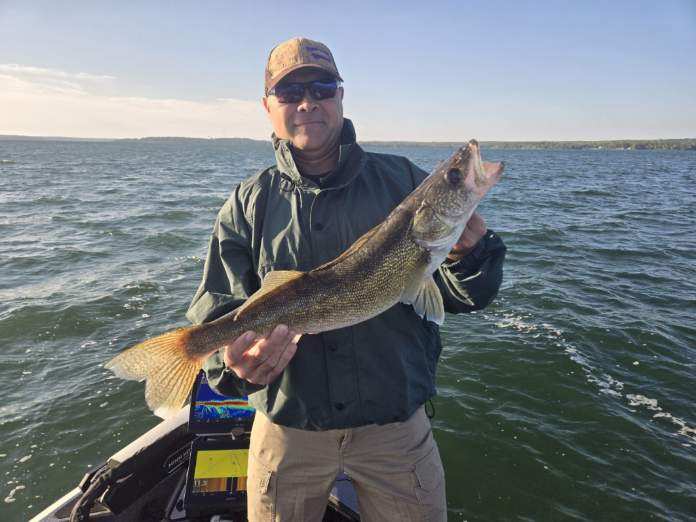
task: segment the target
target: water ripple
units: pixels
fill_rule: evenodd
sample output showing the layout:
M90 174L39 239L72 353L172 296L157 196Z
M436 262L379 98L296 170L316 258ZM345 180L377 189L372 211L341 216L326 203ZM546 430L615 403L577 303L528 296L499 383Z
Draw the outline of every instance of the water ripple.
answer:
M583 520L690 519L696 497L696 421L692 402L696 383L694 310L696 305L694 214L696 153L665 151L562 151L483 151L487 158L507 162L506 177L479 208L490 226L502 236L508 247L504 281L497 301L485 311L446 319L433 426L447 470L449 513L451 520ZM272 152L268 143L238 147L197 141L180 143L0 142L0 158L14 161L0 166L12 183L0 189L0 369L4 378L0 388L0 470L3 474L3 517L22 521L78 483L82 474L156 422L143 403L143 384L117 380L101 366L115 353L148 336L185 323L184 312L200 280L205 251L216 214L238 181L271 164ZM408 147L383 147L384 152L403 153L428 170L451 151L440 147Z

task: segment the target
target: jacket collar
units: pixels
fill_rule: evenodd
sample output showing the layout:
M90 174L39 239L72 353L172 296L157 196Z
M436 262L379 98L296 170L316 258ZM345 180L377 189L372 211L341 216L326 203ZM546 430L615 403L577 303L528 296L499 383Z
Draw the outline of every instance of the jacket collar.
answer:
M272 139L278 169L289 178L293 183L301 188L312 190L318 190L339 188L348 184L359 173L364 154L361 148L356 142L356 133L351 120L344 118L341 132L338 164L335 170L323 177L320 185L312 178L301 175L293 157L290 140L278 139L274 132Z

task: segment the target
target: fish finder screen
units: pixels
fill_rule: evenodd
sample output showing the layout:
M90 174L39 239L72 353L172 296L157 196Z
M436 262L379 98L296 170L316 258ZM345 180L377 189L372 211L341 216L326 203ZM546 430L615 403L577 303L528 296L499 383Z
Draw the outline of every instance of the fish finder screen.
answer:
M223 450L198 450L195 461L195 468L193 474L193 483L191 489L191 493L198 495L202 494L231 493L246 491L248 449L225 449Z
M196 381L189 420L189 430L194 433L211 433L228 431L236 427L242 427L250 429L254 414L254 408L250 406L247 397L228 397L218 394L210 388L204 372L202 370Z

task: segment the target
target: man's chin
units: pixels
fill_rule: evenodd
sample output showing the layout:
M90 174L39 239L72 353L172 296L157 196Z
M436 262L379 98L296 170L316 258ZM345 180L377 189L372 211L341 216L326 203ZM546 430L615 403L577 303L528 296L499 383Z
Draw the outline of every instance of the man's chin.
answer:
M296 136L292 141L293 147L298 150L304 152L310 152L322 150L326 145L328 138L324 136L318 137L302 134L304 135Z

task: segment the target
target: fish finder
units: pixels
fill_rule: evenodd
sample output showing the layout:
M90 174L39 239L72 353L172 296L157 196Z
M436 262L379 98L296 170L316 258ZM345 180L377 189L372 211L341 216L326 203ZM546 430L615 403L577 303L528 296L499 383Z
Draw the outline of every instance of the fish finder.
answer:
M255 411L249 404L248 397L228 397L220 395L210 388L204 371L201 369L194 383L189 418L189 432L199 435L226 434L241 432L250 433Z
M249 442L248 437L254 417L254 409L249 405L247 397L227 397L220 395L211 389L207 381L205 374L202 370L197 377L193 388L189 419L189 431L197 435L192 443L185 488L184 503L188 516L201 516L224 512L241 512L246 509L247 467Z
M198 438L193 442L186 481L184 504L187 515L194 517L223 513L244 512L246 508L248 441L231 439L217 440Z

